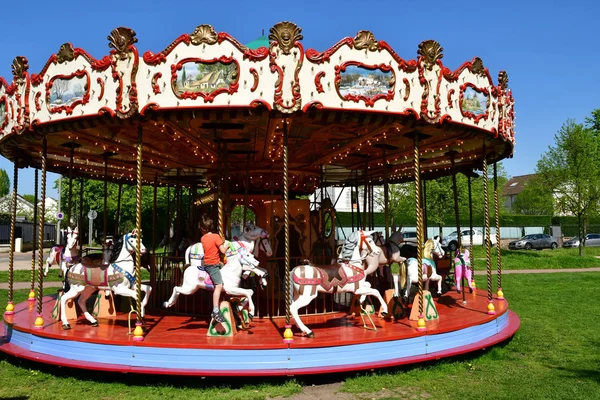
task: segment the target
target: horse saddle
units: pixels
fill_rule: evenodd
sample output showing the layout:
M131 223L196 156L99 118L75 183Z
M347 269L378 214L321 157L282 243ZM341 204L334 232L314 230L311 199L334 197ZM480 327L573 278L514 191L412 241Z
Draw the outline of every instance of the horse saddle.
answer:
M360 281L364 276L364 272L348 277L343 267L347 266L347 264L341 264L337 262L329 265L316 266L310 263L306 263L315 269L320 276L317 278L313 278L297 277L294 273L293 278L294 282L301 285L321 285L327 292L333 288L335 292L336 287L342 287L349 283L354 283ZM304 269L302 269L302 276L304 273Z
M81 284L98 287L111 287L117 283L122 281L125 276L121 273L113 273L112 275L108 275L108 266L99 265L89 268L84 265L81 275L70 271L67 275L70 283ZM103 261L100 257L99 262Z
M89 269L105 267L105 269L108 265L108 264L104 262L104 255L101 253L94 253L86 256L81 259L81 263L84 267Z

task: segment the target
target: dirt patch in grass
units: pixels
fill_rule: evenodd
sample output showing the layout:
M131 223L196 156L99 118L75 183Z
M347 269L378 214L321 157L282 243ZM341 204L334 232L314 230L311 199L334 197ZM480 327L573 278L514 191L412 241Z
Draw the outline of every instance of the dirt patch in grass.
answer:
M377 392L359 393L357 394L340 391L344 388L342 382L333 383L307 386L303 388L302 392L289 397L284 397L268 398L272 400L367 400L405 399L431 399L431 394L423 392L419 393L420 389L410 388L404 388L398 387L393 389L383 388Z

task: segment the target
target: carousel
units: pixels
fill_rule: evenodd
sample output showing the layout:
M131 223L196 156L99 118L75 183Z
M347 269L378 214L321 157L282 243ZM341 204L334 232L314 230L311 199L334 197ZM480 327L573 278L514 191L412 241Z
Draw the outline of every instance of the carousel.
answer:
M303 47L301 29L290 21L272 26L268 36L247 46L206 24L178 37L163 51L138 54L136 33L127 28L115 28L108 37L110 52L100 60L66 42L38 73L30 73L26 57L14 58L12 83L0 78L0 153L15 163L8 301L0 333L0 350L20 358L83 369L177 375L290 375L363 370L434 360L483 349L512 337L521 324L502 293L500 248L492 267L490 204L499 205L495 163L512 155L514 147L514 103L505 71L500 71L496 85L480 58L474 58L453 71L442 65L443 49L435 40L419 43L416 59L406 60L367 30L345 38L323 52ZM460 244L452 255L441 247L439 238L426 238L422 182L460 173L473 177L484 173L486 252L487 284L474 287L472 246ZM16 304L13 298L13 262L18 171L29 166L36 169L35 195L45 199L48 170L67 176L70 182L64 245L43 256L44 220L40 218L32 264L29 300ZM83 184L72 192L78 178L101 180L106 183L136 185L136 226L107 241L106 212L101 252L94 254L82 246L83 206L75 216L71 205L83 196ZM401 231L394 229L386 207L384 232L374 233L374 193L379 190L388 205L388 184L414 181L418 239L412 255L403 251ZM187 218L189 242L168 246L159 252L156 234L157 189L173 190L172 207ZM222 241L222 287L206 267L198 223L208 215ZM351 233L338 238L337 200L324 194L339 186L362 198L352 216ZM53 294L44 289L44 277L55 264L65 278L64 288ZM142 230L142 202L153 202L153 229ZM488 198L487 170L494 170L494 199ZM234 227L233 209L243 208L242 223ZM216 314L211 300L216 289L222 290ZM456 230L460 231L455 181ZM141 279L144 267L150 269L149 279ZM37 215L44 216L44 205L41 201Z

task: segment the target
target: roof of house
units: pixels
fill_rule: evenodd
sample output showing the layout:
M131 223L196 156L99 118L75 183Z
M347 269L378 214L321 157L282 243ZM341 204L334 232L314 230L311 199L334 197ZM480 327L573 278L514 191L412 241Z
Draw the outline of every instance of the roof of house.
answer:
M502 195L505 196L518 195L524 188L526 183L533 178L536 174L529 174L527 175L515 176L508 180L504 186L502 191Z

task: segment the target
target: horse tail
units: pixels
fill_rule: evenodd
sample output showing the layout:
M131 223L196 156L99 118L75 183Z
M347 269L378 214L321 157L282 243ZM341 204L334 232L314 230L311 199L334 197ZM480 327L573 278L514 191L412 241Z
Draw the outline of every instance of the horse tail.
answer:
M190 265L191 264L190 257L191 250L194 245L190 245L186 250L185 255L185 263L186 265Z
M407 284L408 276L407 278L408 272L407 273L408 267L408 259L404 262L399 264L400 269L399 274L399 279L400 291L404 290Z

